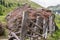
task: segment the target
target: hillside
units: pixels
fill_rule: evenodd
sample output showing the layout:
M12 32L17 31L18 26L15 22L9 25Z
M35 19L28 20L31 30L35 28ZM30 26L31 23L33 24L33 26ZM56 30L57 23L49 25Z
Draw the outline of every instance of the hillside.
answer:
M7 14L8 13L14 9L18 7L21 7L23 4L28 3L31 7L36 8L41 8L41 6L29 0L0 0L0 21L5 22L5 17Z
M48 9L50 9L55 12L58 12L60 15L60 4L59 4L55 6L49 6Z

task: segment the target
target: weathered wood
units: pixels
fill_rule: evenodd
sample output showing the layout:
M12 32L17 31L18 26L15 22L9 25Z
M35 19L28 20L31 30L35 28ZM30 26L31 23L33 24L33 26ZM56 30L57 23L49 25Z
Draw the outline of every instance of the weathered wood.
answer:
M55 26L56 28L55 24L56 26L55 21L55 15L53 13L52 17L53 25L52 23L53 29L53 33L55 30Z
M55 30L55 23L53 21L53 29L52 27L53 31L52 29L53 33Z
M47 36L47 31L48 33L47 28L48 30L47 25L47 20L45 19L43 19L43 36L46 40Z
M30 40L37 40L35 38L37 38L36 35L38 35L39 37L42 37L42 35L41 35L43 33L43 36L45 38L47 37L48 27L49 26L49 32L52 33L52 31L54 31L55 29L54 27L51 27L54 26L54 21L53 21L53 18L51 18L52 17L51 15L52 15L51 10L46 10L46 9L33 9L33 8L31 8L30 6L27 5L22 6L21 8L18 8L9 14L7 15L6 19L7 19L8 22L8 28L16 34L20 33L20 38L21 38L21 40L25 40L26 39L25 36L28 36L29 37L30 36L32 38L34 37L34 39L30 39ZM29 36L27 35L28 34L28 32L31 32L29 33ZM36 20L36 22L33 21ZM26 12L28 12L27 14ZM48 22L48 20L50 21ZM32 23L32 25L30 25ZM42 33L40 31L42 31ZM26 11L26 12L23 11ZM48 25L48 24L50 24ZM15 30L17 30L15 31ZM47 24L48 23L48 24ZM43 30L43 31L42 31ZM41 33L41 34L40 34ZM17 36L17 35L16 36Z
M39 23L39 19L40 21L39 16L37 16L36 20L36 24L38 25ZM35 33L36 32L39 31L38 28L36 25L34 28ZM39 37L35 37L34 39L33 37L33 40L37 40L38 38ZM37 36L35 35L37 34L33 33L33 36Z
M22 18L23 16L22 20L21 31L21 40L25 40L26 32L27 28L26 27L26 23L28 20L27 21L28 17L28 13L25 13L23 10L23 14Z
M31 22L36 26L41 29L43 29L43 28L39 26L39 25L35 23L31 20L29 18L30 23Z
M20 40L17 35L13 32L11 32L11 35L14 37L18 40Z
M49 18L49 33L52 34L52 30L53 24L53 17L51 15Z

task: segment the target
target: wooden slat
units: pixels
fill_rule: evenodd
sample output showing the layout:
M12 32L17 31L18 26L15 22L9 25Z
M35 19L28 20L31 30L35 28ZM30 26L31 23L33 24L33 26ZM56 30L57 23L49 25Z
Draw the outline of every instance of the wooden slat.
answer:
M17 35L13 32L11 32L11 35L14 37L18 40L20 40Z
M53 19L51 15L49 18L49 33L52 34L52 30L53 24Z
M29 18L30 23L31 22L36 26L41 29L43 29L43 28L39 26L39 25L35 23L31 20Z
M47 20L45 19L43 19L43 36L46 40L47 36L47 31L48 33L47 28L48 30L47 25Z
M36 19L36 24L39 25L39 20L40 20L38 15ZM37 26L35 26L34 29L35 33L36 32L39 31ZM33 40L37 40L38 38L39 37L35 37L34 39L33 37ZM35 35L37 34L33 33L33 36L37 36Z
M28 13L23 12L22 20L21 31L21 40L25 40L26 30L26 23L28 20L27 21Z

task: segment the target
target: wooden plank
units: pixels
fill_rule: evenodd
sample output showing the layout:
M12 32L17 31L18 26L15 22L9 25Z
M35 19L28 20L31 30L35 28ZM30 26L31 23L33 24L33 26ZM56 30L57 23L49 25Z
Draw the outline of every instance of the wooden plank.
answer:
M39 16L37 16L36 21L36 25L40 25L39 24ZM35 33L36 32L38 31L38 27L36 26L34 28Z
M55 21L55 15L53 13L52 17L53 25L52 24L53 28L52 27L54 33L55 30L55 24L56 26L54 19Z
M36 24L38 25L39 24L38 20L39 22L39 17L38 15L36 19ZM36 26L35 25L34 30L36 33L38 31L38 27ZM39 38L35 37L33 39L33 40L37 40ZM33 36L37 36L36 35L34 32L33 35Z
M53 28L52 29L54 33L55 30L55 23L53 21Z
M14 37L18 40L20 40L17 35L13 32L11 32L11 35Z
M39 25L35 23L31 20L29 18L30 23L31 22L36 26L41 29L43 29L43 28L39 26Z
M48 28L47 24L47 20L45 19L43 19L43 35L42 35L46 40L47 36L47 31L48 33L47 29L48 30L47 26Z
M49 18L49 33L52 34L52 30L53 24L53 19L51 15Z
M28 13L23 12L22 20L21 31L21 38L20 36L21 40L25 40L26 32L26 24L28 17Z

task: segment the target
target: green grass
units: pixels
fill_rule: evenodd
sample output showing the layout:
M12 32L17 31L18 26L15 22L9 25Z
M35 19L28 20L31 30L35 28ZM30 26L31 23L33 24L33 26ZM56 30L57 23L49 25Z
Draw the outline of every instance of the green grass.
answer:
M56 24L60 30L60 15L56 14L55 16L55 20Z
M56 32L55 31L53 35L48 37L47 39L50 40L60 40L60 30L59 28Z

